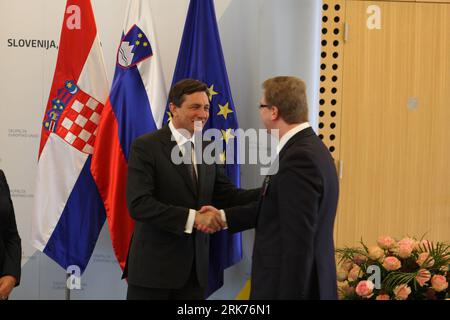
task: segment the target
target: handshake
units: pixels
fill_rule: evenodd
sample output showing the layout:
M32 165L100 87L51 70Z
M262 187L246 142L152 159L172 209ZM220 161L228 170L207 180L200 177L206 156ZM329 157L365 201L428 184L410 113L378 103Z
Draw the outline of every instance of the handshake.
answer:
M221 230L228 227L224 219L223 215L221 211L212 206L203 206L200 210L196 211L194 226L199 231L210 234Z

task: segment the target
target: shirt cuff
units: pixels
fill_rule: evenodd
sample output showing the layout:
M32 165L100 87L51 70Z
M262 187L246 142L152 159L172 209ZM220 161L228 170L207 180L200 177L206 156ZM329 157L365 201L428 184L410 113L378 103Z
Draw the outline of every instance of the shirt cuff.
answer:
M220 213L222 221L226 223L224 224L227 224L226 216L224 210L220 210ZM223 229L223 230L228 229L228 228L226 225Z
M196 210L192 209L189 209L189 213L188 218L186 223L184 232L188 234L191 234L193 230L195 220Z

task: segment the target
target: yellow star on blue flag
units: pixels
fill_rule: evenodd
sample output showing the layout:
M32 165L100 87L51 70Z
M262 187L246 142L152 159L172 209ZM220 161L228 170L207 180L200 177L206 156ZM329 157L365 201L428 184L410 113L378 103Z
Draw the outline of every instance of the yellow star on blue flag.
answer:
M209 88L208 86L209 98L210 102L214 96L218 94L218 92L215 92L214 89L214 84L212 84Z
M233 113L233 109L232 111L229 107L229 103L227 102L226 104L222 106L223 105L219 104L220 111L216 114L218 115L222 115L226 120L229 113Z

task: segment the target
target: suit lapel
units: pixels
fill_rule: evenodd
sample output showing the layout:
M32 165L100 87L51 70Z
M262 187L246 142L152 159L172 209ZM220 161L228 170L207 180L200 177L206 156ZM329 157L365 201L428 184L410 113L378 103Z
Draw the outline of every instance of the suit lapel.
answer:
M189 177L189 172L187 166L183 163L178 165L173 163L172 158L171 160L172 150L176 152L181 155L181 151L176 142L171 140L172 134L167 124L162 130L163 130L162 142L164 146L163 147L164 152L170 162L179 175L181 175L189 190L196 196L198 192L194 186L190 176Z

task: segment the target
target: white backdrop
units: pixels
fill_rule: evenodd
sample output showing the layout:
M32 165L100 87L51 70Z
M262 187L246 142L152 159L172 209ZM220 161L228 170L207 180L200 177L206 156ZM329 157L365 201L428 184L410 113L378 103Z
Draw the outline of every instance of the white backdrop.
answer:
M10 186L23 248L23 276L21 286L15 289L11 299L64 299L65 273L58 265L40 253L36 253L29 243L34 192L34 184L41 123L50 88L58 51L52 44L58 45L65 4L65 0L0 0L0 166L5 172ZM321 0L215 0L216 10L227 69L240 126L244 129L261 127L257 111L261 82L269 77L277 75L297 75L307 82L310 108L310 120L316 128L319 77ZM82 290L72 291L72 299L124 299L126 292L126 284L120 280L120 269L113 254L106 223L82 281ZM152 9L156 35L161 53L166 86L170 87L188 6L190 0L150 0ZM99 35L103 48L109 82L113 77L117 47L119 43L127 0L92 0ZM224 287L213 295L211 299L233 299L249 278L253 231L244 233L244 260L236 266L227 270ZM261 183L258 167L242 166L242 187L255 187Z

